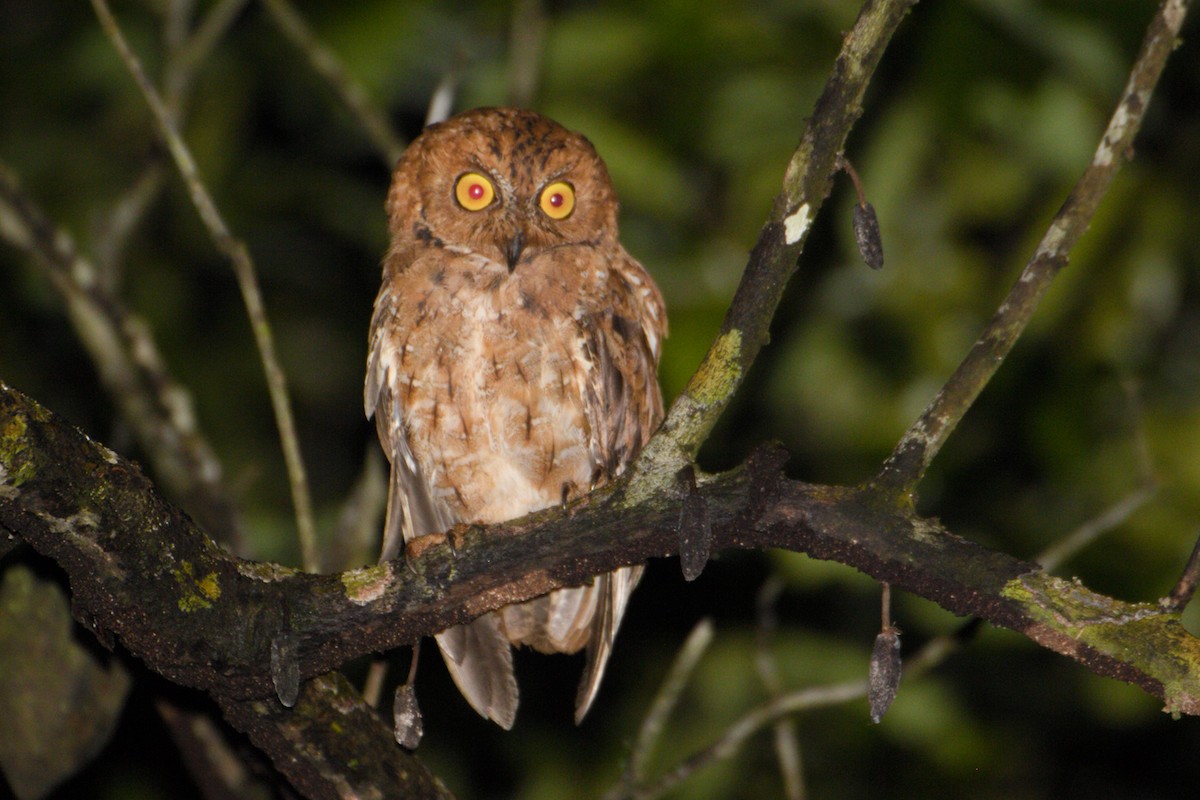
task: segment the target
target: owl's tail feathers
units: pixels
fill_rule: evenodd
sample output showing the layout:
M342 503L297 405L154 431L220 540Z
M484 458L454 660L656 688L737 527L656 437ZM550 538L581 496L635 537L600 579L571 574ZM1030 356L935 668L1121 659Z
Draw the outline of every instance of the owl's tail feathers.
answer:
M465 698L480 715L492 720L506 730L511 729L514 722L518 704L518 689L514 674L510 644L500 629L497 613L489 613L468 624L451 628L437 635L436 639L452 678Z
M591 636L587 646L587 664L577 692L576 701L575 724L580 724L590 708L598 692L612 648L612 644L624 614L629 598L641 577L644 567L622 567L607 575L597 578L595 584L600 594L600 605L593 620Z

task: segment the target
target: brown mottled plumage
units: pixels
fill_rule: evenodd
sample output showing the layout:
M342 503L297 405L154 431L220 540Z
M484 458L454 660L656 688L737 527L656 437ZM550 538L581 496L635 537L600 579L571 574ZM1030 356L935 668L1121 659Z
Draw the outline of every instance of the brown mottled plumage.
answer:
M623 248L617 238L617 201L605 166L588 140L533 112L509 109L477 109L430 127L412 143L397 164L387 202L391 238L371 326L364 404L392 466L383 558L398 556L403 543L461 522L493 523L512 519L574 497L622 472L663 418L656 369L667 325L662 299L650 276ZM509 644L526 644L544 652L575 652L587 646L588 662L576 701L577 722L594 700L625 605L642 572L638 566L597 577L590 586L560 589L533 601L507 607L436 636L455 683L477 712L506 728L513 724L518 698Z

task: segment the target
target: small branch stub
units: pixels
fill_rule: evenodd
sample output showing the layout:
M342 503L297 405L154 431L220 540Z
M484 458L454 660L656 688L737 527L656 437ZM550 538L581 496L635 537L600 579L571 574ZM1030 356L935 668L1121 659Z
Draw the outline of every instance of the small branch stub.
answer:
M300 681L300 667L297 650L297 638L291 632L281 632L271 641L270 658L270 672L273 685L280 703L289 709L295 705L299 693Z
M690 464L677 474L683 491L679 523L679 549L681 568L686 581L693 581L701 574L709 559L711 550L712 532L711 520L707 501L699 492L697 487L694 468Z

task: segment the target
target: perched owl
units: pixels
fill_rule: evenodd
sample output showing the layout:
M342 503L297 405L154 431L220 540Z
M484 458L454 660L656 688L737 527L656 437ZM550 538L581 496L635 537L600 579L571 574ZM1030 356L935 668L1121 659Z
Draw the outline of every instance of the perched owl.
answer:
M616 195L604 164L588 140L529 110L487 108L470 111L428 128L408 148L395 168L387 203L391 241L371 324L364 402L392 468L382 558L396 557L405 542L461 523L498 523L566 501L622 473L660 422L663 412L656 371L667 323L662 297L649 275L618 242ZM518 702L510 645L529 645L542 652L573 653L587 647L587 664L576 700L577 723L594 700L627 601L642 572L637 566L597 577L591 585L557 590L541 598L504 608L436 635L451 676L474 709L506 728L512 727Z

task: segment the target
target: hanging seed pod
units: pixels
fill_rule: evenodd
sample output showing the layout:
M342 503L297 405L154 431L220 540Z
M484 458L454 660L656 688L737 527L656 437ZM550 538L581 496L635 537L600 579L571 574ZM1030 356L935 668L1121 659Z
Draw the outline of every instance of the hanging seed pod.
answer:
M877 270L882 269L884 262L883 248L878 219L872 205L868 202L859 205L855 205L853 215L853 229L856 243L860 253L866 264L871 268Z
M423 720L412 684L407 683L397 688L393 704L393 719L395 740L406 749L412 750L417 747L423 736Z
M899 629L888 625L876 637L869 666L868 695L871 719L877 725L890 706L896 695L901 676L901 663Z

